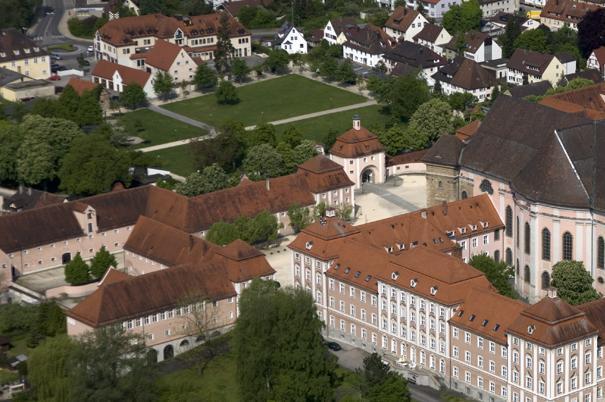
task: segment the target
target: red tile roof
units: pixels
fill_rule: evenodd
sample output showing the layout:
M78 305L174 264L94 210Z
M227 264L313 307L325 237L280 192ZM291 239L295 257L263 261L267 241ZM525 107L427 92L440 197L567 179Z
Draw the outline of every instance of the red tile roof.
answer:
M337 138L335 143L330 150L330 154L346 158L353 158L384 152L384 149L377 136L364 127L362 126L359 130L352 128Z
M389 17L385 23L385 27L390 28L394 30L402 32L406 32L407 30L420 13L414 9L402 6L398 6Z
M156 41L153 47L149 51L144 53L145 57L145 64L155 67L163 71L168 71L181 51L181 47L175 44L160 39Z
M67 84L67 85L72 87L76 93L80 96L86 91L90 91L95 89L98 85L90 81L81 79L76 77L72 77Z
M91 73L92 76L100 77L104 79L112 81L114 73L117 71L126 85L137 84L144 88L150 77L150 73L145 71L129 67L103 60L99 60Z

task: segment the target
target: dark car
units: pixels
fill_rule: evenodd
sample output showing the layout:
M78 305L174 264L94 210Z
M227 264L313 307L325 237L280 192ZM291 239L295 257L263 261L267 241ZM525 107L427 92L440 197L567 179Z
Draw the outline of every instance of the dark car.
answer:
M334 342L326 342L326 345L330 350L335 351L339 351L342 349L341 347L338 343Z

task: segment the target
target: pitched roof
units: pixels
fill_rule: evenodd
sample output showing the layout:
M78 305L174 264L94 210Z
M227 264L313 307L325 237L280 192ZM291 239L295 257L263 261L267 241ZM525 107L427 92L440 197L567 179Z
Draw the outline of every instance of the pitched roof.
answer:
M6 210L21 211L50 205L63 203L66 197L51 193L30 188L19 187L18 191L14 194L3 199L3 209Z
M581 1L567 0L548 0L542 10L540 17L559 20L568 24L571 23L579 23L587 12L599 9L599 5Z
M386 161L386 166L393 166L402 164L417 163L422 162L422 159L428 150L424 148L424 150L415 151L402 153L394 156L387 156Z
M361 125L359 129L351 128L337 138L335 143L330 150L330 154L346 158L354 158L362 156L374 154L380 152L384 152L384 149L377 136Z
M0 63L2 63L34 57L47 56L49 53L24 34L14 28L0 29Z
M99 60L96 64L91 73L91 75L103 78L112 81L114 73L117 71L126 85L137 84L144 87L150 78L151 74L145 71L110 62L105 60Z
M353 48L362 51L374 54L382 54L390 48L391 40L389 36L381 29L371 24L368 24L364 26L356 26L348 28L344 31L347 41L342 45L344 46Z
M498 343L507 346L506 330L524 309L527 308L527 304L507 297L490 290L473 288L466 297L463 303L449 321L452 325L466 329Z
M91 81L85 80L75 77L71 77L67 85L72 87L76 93L80 96L86 91L91 91L97 88L97 84Z
M457 138L458 138L462 141L467 141L476 133L479 128L481 124L481 120L477 119L464 126L457 129L455 134Z
M337 35L338 35L343 32L349 28L358 26L357 25L357 21L355 17L341 17L337 18L331 19L329 21L334 29Z
M491 37L487 33L476 31L469 31L464 34L464 39L465 51L469 51L470 53L474 53L480 48L483 43L487 41L488 43L492 41ZM458 38L453 37L449 43L445 47L449 49L458 50Z
M158 14L152 14L137 16L125 17L112 20L103 25L97 32L103 40L117 46L131 45L138 38L152 36L163 39L168 39L173 38L178 28L189 37L200 37L217 34L220 24L220 18L223 13L218 13L186 17L179 19ZM230 36L241 36L249 34L242 24L229 15L229 20Z
M547 68L555 57L550 54L545 54L534 51L518 48L517 48L509 60L507 66L511 69L517 70L534 76L542 76Z
M600 299L590 302L575 306L580 310L585 313L589 321L598 329L599 333L599 337L598 341L599 345L603 345L605 342L605 298L600 298Z
M600 66L601 66L605 65L605 46L602 46L598 48L593 50L592 52L595 56Z
M177 307L187 300L193 299L198 300L206 299L214 301L236 296L236 290L225 274L223 267L214 263L205 263L197 265L187 265L161 270L111 283L102 284L88 297L66 312L68 316L96 328L101 326L139 317Z
M144 53L145 63L164 71L168 71L183 48L179 46L161 39L156 41L153 47L148 52Z
M332 189L353 186L354 184L346 174L340 165L323 155L318 155L313 158L300 165L299 165L297 174L304 177L310 191L316 194L322 193Z
M551 348L576 340L580 340L597 333L597 329L588 319L585 313L581 310L568 304L560 298L547 296L537 303L526 308L511 324L507 331L510 333L544 346Z
M433 43L435 43L439 36L441 32L445 29L441 26L435 24L429 23L430 24L425 24L423 28L414 38L415 41L422 40Z
M439 81L448 83L453 86L467 90L473 90L493 87L496 83L495 77L473 60L462 57L457 57L453 62L441 68L438 72L433 75L434 79Z
M552 88L551 84L548 80L544 80L533 83L519 86L514 86L509 89L512 97L519 98L524 98L528 96L541 96L545 94L548 90Z
M386 21L385 26L394 30L402 32L406 32L411 25L413 21L417 18L420 13L412 8L410 8L403 6L397 6Z
M605 84L602 83L567 92L556 94L543 98L539 103L564 112L582 115L593 120L600 120L605 119Z
M456 136L447 134L439 137L437 141L432 145L422 159L425 163L432 163L442 165L457 166L459 157L463 147L462 141Z
M384 58L392 61L393 62L403 63L415 68L424 69L447 64L447 61L442 57L433 51L419 44L407 41L399 43L390 49L385 53Z

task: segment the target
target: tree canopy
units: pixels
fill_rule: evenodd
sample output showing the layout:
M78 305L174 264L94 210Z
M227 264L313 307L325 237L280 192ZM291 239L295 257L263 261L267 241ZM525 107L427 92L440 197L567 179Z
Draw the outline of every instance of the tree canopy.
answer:
M497 262L489 256L484 254L480 254L472 257L469 262L470 265L484 273L486 277L490 282L498 291L501 294L513 298L519 298L518 294L514 288L511 282L514 276L514 271L512 267L508 266L505 262L501 261Z
M588 58L593 50L605 45L605 9L599 8L596 10L587 12L578 24L578 46L581 53L584 58Z
M248 134L241 123L228 123L221 128L219 133L216 137L209 139L200 141L196 141L192 144L195 167L200 170L213 164L218 165L227 172L232 172L239 168L245 156L246 146L244 139Z
M408 129L412 137L416 139L417 143L426 146L435 141L443 134L449 134L453 132L452 111L450 105L446 102L437 98L434 98L420 105L411 117Z
M326 352L321 333L322 323L317 314L312 296L303 289L279 289L277 282L254 280L249 288L243 291L240 301L240 312L234 333L234 347L237 364L237 373L242 400L317 401L327 401L333 398L334 371L335 365L334 358Z
M133 83L125 87L123 91L120 95L119 100L121 105L129 109L134 109L145 106L147 103L147 98L145 93L143 89L139 84Z
M251 218L245 217L241 217L232 223L222 222L217 222L210 227L206 236L207 240L219 245L225 245L237 239L240 239L252 244L273 240L277 238L279 226L277 219L274 215L268 212L262 212Z
M172 76L167 72L158 71L154 77L153 86L154 91L159 98L164 100L170 98L173 94L174 80Z
M90 269L86 262L85 263L81 256L78 252L75 257L65 265L64 270L65 276L65 280L71 285L75 286L85 284L91 282Z
M214 163L214 164L207 166L201 171L195 172L188 176L184 183L178 183L175 188L177 192L186 196L195 196L219 190L229 186L229 177L225 172L218 164Z
M218 80L216 72L206 64L202 62L197 68L196 73L194 77L194 82L198 90L205 91L210 91L216 88Z
M217 90L215 92L215 96L218 104L227 105L233 105L239 103L240 99L235 86L229 81L224 80L219 83Z
M468 0L459 5L457 4L452 5L449 10L443 15L443 26L452 35L468 32L474 30L478 30L481 26L482 11L477 0Z
M392 77L385 79L375 78L368 80L368 89L374 92L379 102L386 105L386 111L390 113L394 120L401 121L407 121L417 109L422 104L430 99L430 91L425 81L417 78L411 75L407 75L402 77Z
M581 261L561 261L553 266L552 273L552 278L551 285L557 289L557 295L562 299L573 305L576 305L599 299L601 295L591 286L594 280L591 275L586 269Z
M91 275L94 279L101 279L105 274L110 267L116 268L118 264L114 255L108 252L109 251L103 245L95 255L91 261L90 267L90 271Z
M389 366L382 362L380 355L373 353L363 360L363 368L361 375L363 382L362 386L363 396L372 402L407 402L411 401L410 393L407 387L407 382L402 376L391 370Z

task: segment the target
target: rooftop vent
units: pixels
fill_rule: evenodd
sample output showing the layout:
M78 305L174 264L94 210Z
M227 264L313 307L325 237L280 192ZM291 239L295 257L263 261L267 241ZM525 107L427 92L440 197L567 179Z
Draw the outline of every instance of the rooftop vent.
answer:
M311 241L307 241L305 244L305 248L309 250L312 249L313 245L313 242Z
M527 329L528 334L532 335L535 331L535 325L531 324L533 325L529 325Z
M417 279L411 279L410 281L410 285L413 289L414 288L417 286Z

